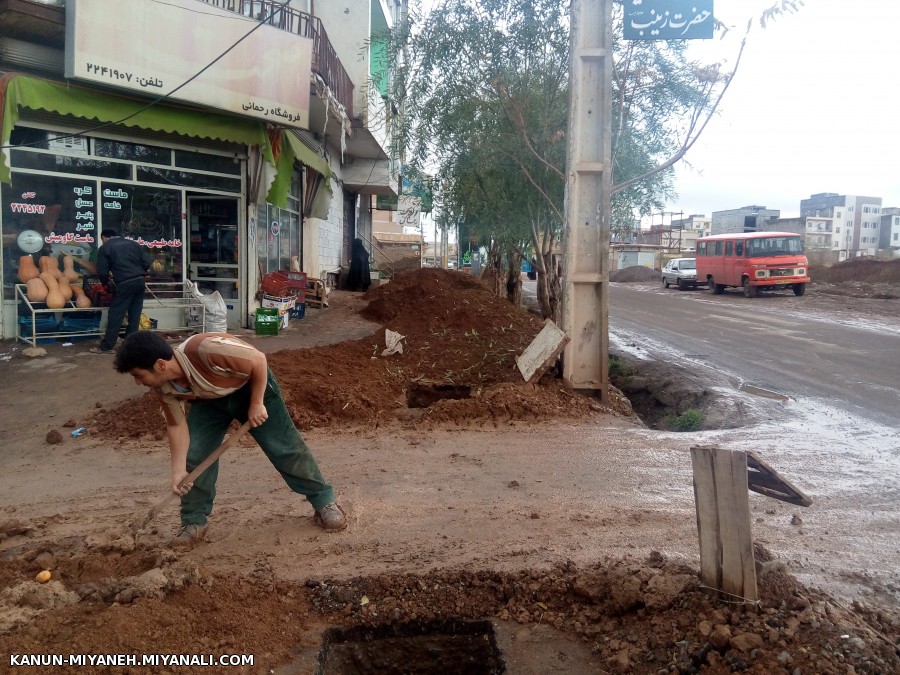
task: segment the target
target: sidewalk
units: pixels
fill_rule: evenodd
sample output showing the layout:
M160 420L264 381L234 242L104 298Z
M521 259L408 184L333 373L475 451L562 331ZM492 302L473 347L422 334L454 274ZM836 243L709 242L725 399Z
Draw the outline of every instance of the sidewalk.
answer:
M68 420L82 418L96 408L109 406L123 400L144 394L147 390L112 368L112 356L92 354L88 350L98 343L93 340L74 343L67 346L62 343L39 345L47 354L40 357L28 357L23 354L29 345L9 339L0 344L0 374L3 384L0 388L0 419L10 442L20 433L44 435L49 429L58 427ZM360 293L333 291L329 296L329 308L308 309L303 319L291 321L288 327L276 336L256 336L252 330L234 329L233 334L249 342L265 353L339 343L364 337L377 330L379 326L360 317L358 313L367 304Z

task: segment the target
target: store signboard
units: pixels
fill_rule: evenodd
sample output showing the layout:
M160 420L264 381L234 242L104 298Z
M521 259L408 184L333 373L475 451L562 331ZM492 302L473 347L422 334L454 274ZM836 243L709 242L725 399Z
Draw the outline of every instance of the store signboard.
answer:
M163 96L282 125L308 129L312 40L263 24L250 33L259 23L253 19L194 0L169 0L163 2L108 0L67 0L65 77L139 92L155 97ZM222 55L233 44L233 49Z
M405 195L401 195L398 199L397 221L401 226L416 227L420 227L421 200L417 197Z

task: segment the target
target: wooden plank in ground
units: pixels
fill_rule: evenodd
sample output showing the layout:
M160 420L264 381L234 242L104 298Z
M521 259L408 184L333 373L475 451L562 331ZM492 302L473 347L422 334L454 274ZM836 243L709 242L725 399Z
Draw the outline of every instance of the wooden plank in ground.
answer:
M537 381L550 367L561 353L569 341L569 337L549 319L545 321L544 327L522 354L516 360L517 366L526 382L532 383Z
M713 447L692 447L691 451L694 474L694 485L701 556L701 579L704 584L738 599L753 602L758 600L749 503L747 452Z

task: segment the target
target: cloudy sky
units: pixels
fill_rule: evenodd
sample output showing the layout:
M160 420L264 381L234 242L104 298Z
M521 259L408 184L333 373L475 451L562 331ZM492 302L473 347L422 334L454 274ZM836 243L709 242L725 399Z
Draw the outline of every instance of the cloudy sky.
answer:
M799 215L799 201L818 191L882 197L884 206L900 206L900 115L895 101L900 53L900 2L894 0L808 0L798 13L783 16L764 30L754 25L737 75L721 106L721 110L686 158L691 166L678 165L676 187L680 197L668 205L665 210L704 214L754 204L780 210L783 217ZM777 0L715 0L715 14L728 25L735 25L734 38L743 33L747 16L755 16ZM734 45L715 41L696 41L692 46L698 56L734 55Z

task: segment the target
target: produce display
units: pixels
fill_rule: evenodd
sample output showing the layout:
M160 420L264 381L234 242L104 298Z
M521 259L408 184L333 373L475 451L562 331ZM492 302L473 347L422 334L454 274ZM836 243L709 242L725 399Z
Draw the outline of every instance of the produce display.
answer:
M82 288L76 285L80 275L74 270L74 260L71 256L63 255L58 259L52 256L41 256L37 267L30 255L20 257L18 275L19 280L26 285L26 298L33 303L45 303L49 309L63 309L74 297L74 305L78 308L90 308L93 304ZM60 262L64 269L60 271Z

